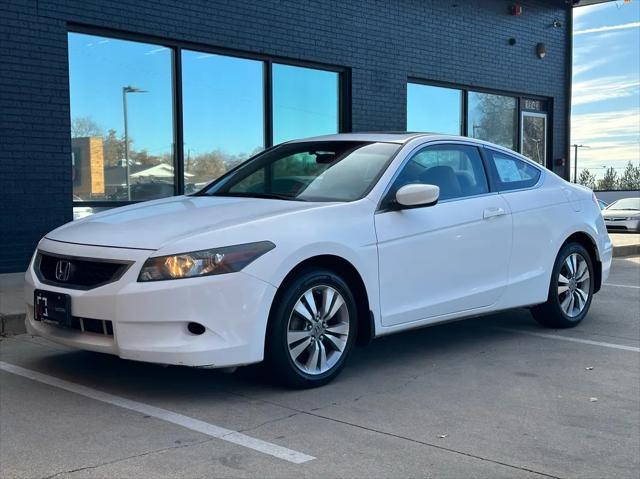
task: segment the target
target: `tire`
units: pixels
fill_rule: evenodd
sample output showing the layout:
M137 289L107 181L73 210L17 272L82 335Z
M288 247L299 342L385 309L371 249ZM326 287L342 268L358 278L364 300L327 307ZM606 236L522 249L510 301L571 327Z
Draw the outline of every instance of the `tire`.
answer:
M589 252L579 243L568 243L562 247L557 257L553 268L547 301L531 309L532 313L537 322L546 327L553 328L567 328L574 327L580 323L588 313L594 292L594 266Z
M341 277L331 271L323 269L311 269L302 272L282 287L271 310L266 341L265 359L269 373L275 381L289 387L301 389L321 386L331 381L340 373L354 345L357 334L357 310L356 303L349 287Z

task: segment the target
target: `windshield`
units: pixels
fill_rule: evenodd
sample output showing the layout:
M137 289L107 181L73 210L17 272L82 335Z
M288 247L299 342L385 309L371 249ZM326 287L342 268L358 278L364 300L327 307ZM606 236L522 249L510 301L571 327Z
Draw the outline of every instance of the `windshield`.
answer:
M320 141L312 142L285 143L258 155L205 188L197 195L259 197L303 201L353 201L361 198L371 190L401 145L389 143L343 141Z
M625 198L616 201L610 205L605 209L609 210L640 210L640 198Z

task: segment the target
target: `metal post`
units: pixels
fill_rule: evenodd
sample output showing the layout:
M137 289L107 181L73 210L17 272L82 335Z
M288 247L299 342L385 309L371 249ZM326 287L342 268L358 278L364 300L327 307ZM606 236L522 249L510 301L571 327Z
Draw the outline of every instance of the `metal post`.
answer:
M148 91L129 85L122 88L123 93L123 104L124 126L125 157L126 169L126 180L127 196L127 200L131 201L130 176L129 151L128 122L127 97L127 93L145 93Z
M572 144L574 145L570 145L574 148L574 180L573 182L577 184L577 161L578 149L581 148L590 148L589 146L580 144Z
M126 86L122 88L123 104L124 126L124 151L126 170L126 180L127 200L131 201L130 178L129 151L128 126L127 101L127 94L130 88Z

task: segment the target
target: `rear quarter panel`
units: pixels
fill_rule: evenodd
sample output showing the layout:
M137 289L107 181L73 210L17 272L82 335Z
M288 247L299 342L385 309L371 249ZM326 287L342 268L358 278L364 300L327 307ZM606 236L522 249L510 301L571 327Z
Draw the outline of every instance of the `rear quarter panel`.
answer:
M551 274L556 257L564 241L575 232L589 230L593 236L594 230L585 219L588 208L583 207L582 198L573 198L561 179L546 172L540 185L531 189L501 193L509 205L513 219L513 247L509 270L508 289L496 309L501 309L541 303L547 299Z

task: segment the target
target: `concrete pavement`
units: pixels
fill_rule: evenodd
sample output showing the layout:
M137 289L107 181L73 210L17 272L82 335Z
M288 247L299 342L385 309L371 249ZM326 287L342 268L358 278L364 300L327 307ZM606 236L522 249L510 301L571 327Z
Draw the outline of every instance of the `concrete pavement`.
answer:
M637 478L640 456L640 259L615 259L611 277L595 299L590 314L577 329L558 331L539 328L525 309L384 337L355 352L343 374L332 385L309 391L286 391L263 381L260 367L245 368L230 376L216 371L148 365L85 352L74 351L25 335L1 340L0 361L143 404L164 409L315 457L299 465L144 414L93 399L0 370L0 476L5 477L337 477L600 477Z

